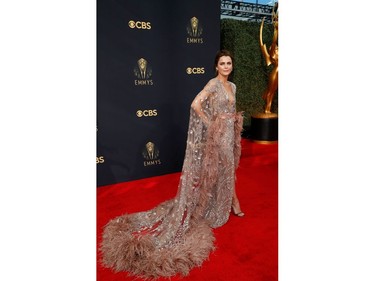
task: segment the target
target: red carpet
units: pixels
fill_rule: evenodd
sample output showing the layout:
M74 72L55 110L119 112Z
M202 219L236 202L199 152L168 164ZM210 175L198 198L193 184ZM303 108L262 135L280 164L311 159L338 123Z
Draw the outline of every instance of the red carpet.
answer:
M242 218L231 215L229 221L223 226L214 230L217 250L211 253L209 260L204 262L202 267L193 269L188 277L182 279L179 275L169 280L220 281L274 281L278 280L278 144L259 144L243 138L242 143L242 153L239 167L237 171L237 182L236 186L242 209L246 215ZM97 188L97 240L98 246L101 241L102 228L110 219L121 214L147 210L152 208L163 201L175 197L179 180L180 172L166 175L112 185ZM126 281L135 279L122 272L116 274L100 265L98 252L97 275L97 281ZM158 280L167 280L163 277Z

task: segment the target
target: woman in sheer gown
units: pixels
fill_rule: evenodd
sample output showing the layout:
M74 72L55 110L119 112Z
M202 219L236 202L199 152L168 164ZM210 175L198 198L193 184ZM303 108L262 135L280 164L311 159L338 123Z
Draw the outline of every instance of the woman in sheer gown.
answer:
M126 271L131 275L146 278L168 277L178 274L186 276L193 267L200 266L214 248L214 236L211 228L218 228L227 222L231 209L236 216L243 216L235 190L235 171L238 166L241 152L242 113L236 113L235 99L236 87L228 78L233 69L233 57L227 50L220 50L215 57L215 64L217 76L209 81L203 89L194 99L191 106L185 156L176 196L147 211L130 214L125 214L110 220L104 228L103 235L103 240L100 248L103 265L116 271Z

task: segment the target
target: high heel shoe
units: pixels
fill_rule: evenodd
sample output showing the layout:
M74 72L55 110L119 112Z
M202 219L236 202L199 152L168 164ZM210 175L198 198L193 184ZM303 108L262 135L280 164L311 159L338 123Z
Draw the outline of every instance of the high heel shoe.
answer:
M240 210L235 211L237 210L235 210L235 206L236 205L232 204L231 209L232 209L232 213L236 216L240 217L244 217L245 215L245 213ZM238 203L237 203L238 205L240 204Z
M241 211L237 212L238 213L235 212L233 206L232 208L232 213L236 216L240 217L244 217L245 215L245 213Z

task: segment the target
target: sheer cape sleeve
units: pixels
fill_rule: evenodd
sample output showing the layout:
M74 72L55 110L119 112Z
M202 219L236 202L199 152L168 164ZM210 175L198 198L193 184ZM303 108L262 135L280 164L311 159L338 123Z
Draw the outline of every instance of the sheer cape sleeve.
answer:
M197 116L203 121L206 126L208 126L211 120L211 113L208 109L209 109L209 103L210 99L212 96L212 94L216 92L217 86L214 79L211 79L205 86L197 95L193 101L191 105L191 107L194 111Z

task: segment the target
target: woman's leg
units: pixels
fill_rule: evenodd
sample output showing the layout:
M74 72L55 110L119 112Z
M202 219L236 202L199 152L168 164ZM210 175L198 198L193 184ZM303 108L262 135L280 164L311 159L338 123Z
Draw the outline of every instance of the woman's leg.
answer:
M244 216L245 215L241 210L238 197L237 196L235 188L234 188L233 192L232 205L232 209L234 214L240 217Z

